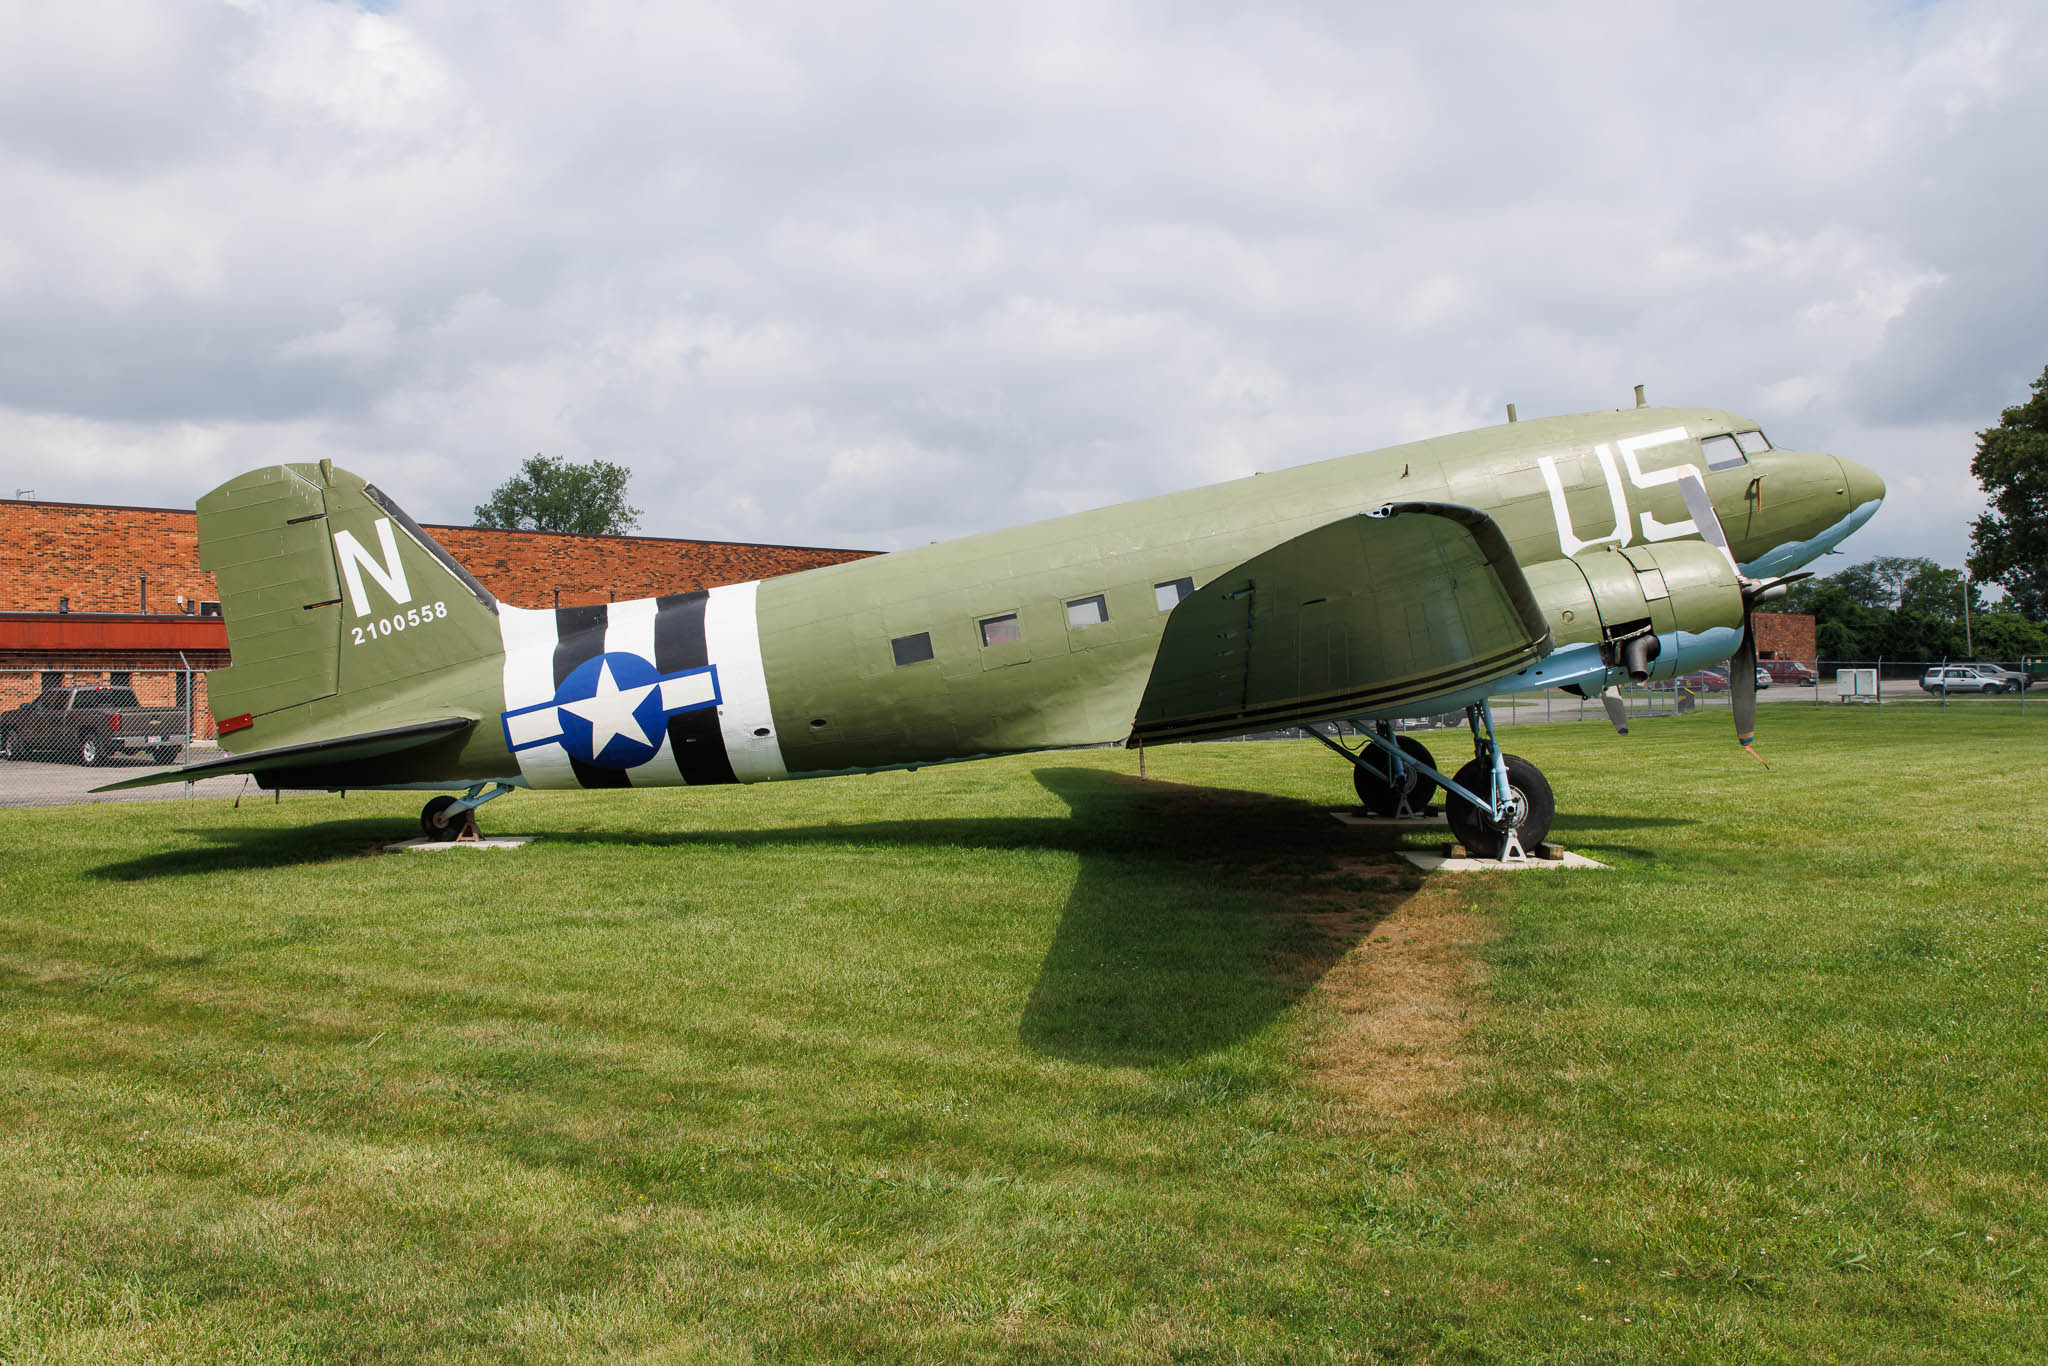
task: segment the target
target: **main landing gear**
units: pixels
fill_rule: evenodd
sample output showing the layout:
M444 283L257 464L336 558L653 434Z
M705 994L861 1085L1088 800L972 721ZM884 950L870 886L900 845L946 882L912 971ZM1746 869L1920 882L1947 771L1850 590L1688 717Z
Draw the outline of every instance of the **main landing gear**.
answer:
M443 794L428 801L421 814L422 830L427 840L437 842L474 841L480 838L474 813L482 804L514 790L512 785L500 782L493 784L474 783L461 797Z
M1382 816L1421 815L1439 784L1446 792L1446 816L1454 836L1476 856L1519 862L1544 841L1555 817L1555 801L1550 785L1534 764L1500 750L1487 703L1465 708L1474 738L1475 757L1450 778L1437 769L1428 749L1407 735L1395 736L1389 723L1377 722L1362 735L1368 743L1355 752L1311 725L1309 733L1354 764L1354 786L1367 809Z

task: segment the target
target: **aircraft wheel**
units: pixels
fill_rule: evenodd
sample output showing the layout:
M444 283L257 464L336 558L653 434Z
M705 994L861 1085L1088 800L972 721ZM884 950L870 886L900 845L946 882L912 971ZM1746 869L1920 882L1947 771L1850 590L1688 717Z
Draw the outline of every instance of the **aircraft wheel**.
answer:
M467 822L468 812L451 813L457 802L457 797L444 794L426 802L421 815L421 825L427 840L439 842L451 842L458 838Z
M1370 772L1364 767L1353 764L1354 787L1362 807L1376 815L1391 816L1398 811L1401 798L1405 793L1409 807L1417 812L1423 810L1438 790L1437 781L1412 766L1405 771L1398 786L1388 781L1382 774ZM1396 741L1404 753L1416 760L1434 767L1433 755L1425 746L1407 735L1400 735ZM1384 762L1384 754L1376 751L1371 757Z
M1506 826L1496 826L1491 811L1474 805L1455 792L1447 794L1446 809L1449 825L1457 840L1478 857L1498 858L1507 828L1515 830L1525 851L1532 852L1547 837L1555 815L1554 795L1548 781L1534 765L1518 756L1504 755L1504 759L1514 812ZM1491 765L1476 758L1456 773L1456 782L1477 794L1492 791Z

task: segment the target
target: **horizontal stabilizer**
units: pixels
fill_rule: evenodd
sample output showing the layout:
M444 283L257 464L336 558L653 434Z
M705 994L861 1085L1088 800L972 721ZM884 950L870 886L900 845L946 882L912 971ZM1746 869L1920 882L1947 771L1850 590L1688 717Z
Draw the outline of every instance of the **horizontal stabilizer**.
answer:
M416 748L462 733L477 724L474 717L448 717L395 728L241 754L227 755L219 759L123 780L92 789L95 794L242 773L253 774L285 769L299 769L380 757Z

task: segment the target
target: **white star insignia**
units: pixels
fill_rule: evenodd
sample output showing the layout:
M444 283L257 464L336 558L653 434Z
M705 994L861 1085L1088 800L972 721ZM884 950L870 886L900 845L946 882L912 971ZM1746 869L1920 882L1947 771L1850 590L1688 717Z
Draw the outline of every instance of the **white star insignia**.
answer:
M593 728L590 753L601 756L614 737L625 735L644 745L654 744L634 715L635 710L658 685L646 685L624 689L619 688L607 662L601 665L593 695L586 699L560 704L562 709L590 722Z

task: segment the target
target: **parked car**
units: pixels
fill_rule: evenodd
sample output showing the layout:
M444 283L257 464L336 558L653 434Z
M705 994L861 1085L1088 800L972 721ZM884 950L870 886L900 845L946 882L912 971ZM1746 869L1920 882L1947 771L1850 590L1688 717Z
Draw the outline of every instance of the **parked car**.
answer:
M1795 660L1769 659L1759 661L1759 666L1776 683L1803 686L1817 686L1819 679L1817 671Z
M1704 669L1675 677L1666 685L1675 689L1685 689L1697 693L1726 691L1730 685L1725 671L1714 669Z
M1920 687L1931 695L1948 692L1994 694L2019 690L2016 685L2009 686L2004 678L1982 673L1976 665L1949 665L1930 668L1921 678Z
M25 705L0 714L0 759L19 759L42 755L95 767L114 755L145 756L159 763L173 763L185 738L185 713L179 708L143 708L130 687L74 687L46 690Z
M1982 676L1996 678L2006 685L2005 692L2018 692L2030 687L2033 681L2029 676L2018 671L2006 669L1996 664L1982 663L1975 663L1968 666L1974 669Z

